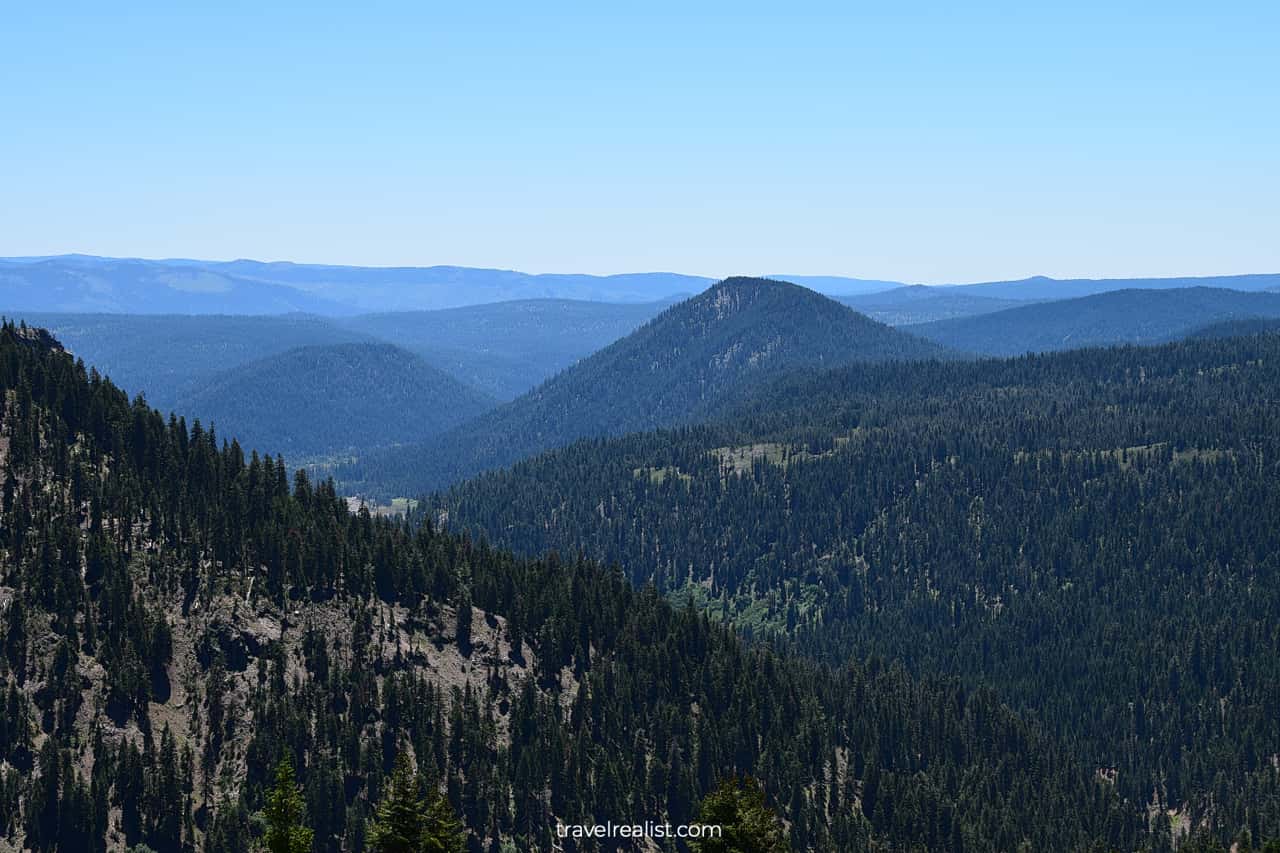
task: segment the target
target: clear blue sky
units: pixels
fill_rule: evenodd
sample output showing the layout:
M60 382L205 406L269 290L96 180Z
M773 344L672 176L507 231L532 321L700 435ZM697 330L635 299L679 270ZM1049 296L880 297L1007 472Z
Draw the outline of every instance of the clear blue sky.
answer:
M935 282L1015 277L1280 272L1280 3L922 4L642 4L428 3L166 4L8 4L0 30L0 255L82 252L149 257L253 258L384 265L447 263L541 271L612 272L663 269L718 276L739 272L821 273Z

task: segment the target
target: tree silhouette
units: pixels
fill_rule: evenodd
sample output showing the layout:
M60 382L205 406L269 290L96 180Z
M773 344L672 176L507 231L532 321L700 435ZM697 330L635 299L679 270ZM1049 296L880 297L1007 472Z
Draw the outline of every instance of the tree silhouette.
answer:
M296 782L292 761L287 757L278 762L275 772L275 787L266 794L266 804L263 811L267 826L262 846L267 853L308 853L312 849L313 831L304 825L305 807L300 789Z
M375 853L460 853L464 848L464 833L460 822L441 795L433 789L428 800L423 800L419 776L413 769L407 751L402 750L398 755L382 801L377 808L375 820L369 831L369 849Z

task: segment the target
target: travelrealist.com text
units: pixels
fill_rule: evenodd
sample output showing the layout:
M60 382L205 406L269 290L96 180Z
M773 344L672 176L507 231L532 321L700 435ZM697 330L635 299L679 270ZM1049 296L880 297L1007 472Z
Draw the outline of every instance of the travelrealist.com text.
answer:
M658 823L652 822L616 824L610 821L603 824L557 824L557 837L578 839L651 838L712 839L722 837L722 826L709 824L674 825L667 823Z

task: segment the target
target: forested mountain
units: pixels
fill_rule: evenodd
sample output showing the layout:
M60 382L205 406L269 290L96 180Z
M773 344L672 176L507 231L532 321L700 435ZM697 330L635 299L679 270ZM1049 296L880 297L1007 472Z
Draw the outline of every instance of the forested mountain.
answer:
M273 447L292 462L416 441L447 430L496 405L495 401L434 367L412 353L388 344L351 343L297 348L232 368L202 381L197 389L179 397L175 408L189 418L198 418L224 436L237 438L245 447Z
M519 398L412 451L370 456L338 471L347 487L383 495L412 495L586 436L619 434L675 424L711 413L727 396L784 371L801 366L933 357L945 352L939 347L875 322L830 299L796 285L764 279L728 278L696 297L673 306L630 335L591 356Z
M904 662L917 677L957 676L971 687L986 686L1059 740L1129 802L1148 804L1154 827L1166 835L1200 828L1226 842L1244 828L1255 838L1280 836L1280 458L1280 336L1264 335L975 362L935 362L801 373L762 388L735 414L715 424L608 440L586 441L457 486L424 509L431 518L521 552L568 551L620 566L635 584L647 584L747 633L819 660L840 661L874 655Z
M864 295L836 297L839 301L872 318L890 325L897 326L990 313L1028 303L1022 300L973 295L962 287L934 287L915 285Z
M1018 307L978 316L913 325L905 330L958 350L991 355L1012 355L1116 344L1160 343L1184 337L1204 326L1223 320L1280 316L1280 294L1252 293L1216 288L1192 287L1162 290L1122 290L1078 298Z
M416 352L438 367L500 399L509 400L525 392L579 360L629 334L672 303L668 302L613 303L552 299L512 301L442 310L363 315L341 321L345 328L369 334Z
M989 691L968 689L951 680L916 680L878 659L833 669L748 645L690 608L678 609L588 560L520 559L435 528L350 513L331 485L288 476L281 459L252 454L149 408L73 361L46 336L6 324L0 331L0 691L0 840L10 848L40 851L246 851L262 838L266 789L283 758L266 824L299 819L314 831L310 850L365 851L372 809L391 795L386 776L406 755L466 825L469 851L551 850L555 824L637 818L687 822L720 781L746 772L761 780L795 850L1133 850L1146 841L1143 813L1110 783L1001 705ZM565 841L564 850L639 849Z

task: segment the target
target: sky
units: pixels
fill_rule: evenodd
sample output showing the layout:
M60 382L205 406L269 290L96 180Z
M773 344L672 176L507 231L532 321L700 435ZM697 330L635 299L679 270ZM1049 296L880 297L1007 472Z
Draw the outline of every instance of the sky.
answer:
M118 256L282 260L370 265L457 265L590 273L666 270L711 276L766 273L825 274L934 283L1014 278L1229 274L1280 270L1280 3L663 3L63 3L7 4L0 27L0 257L78 252Z

